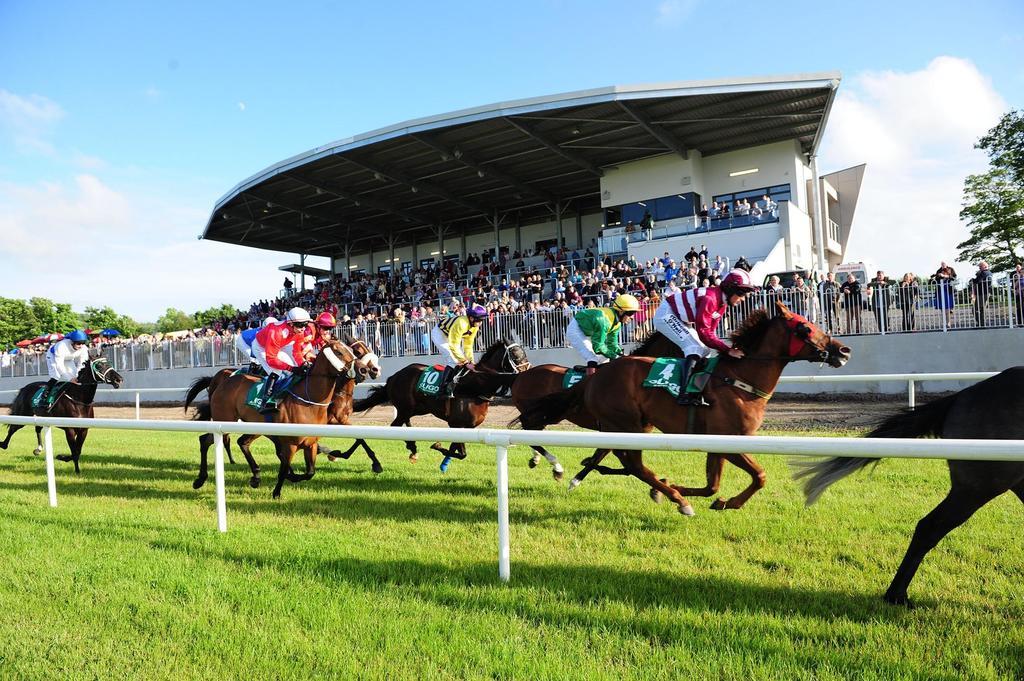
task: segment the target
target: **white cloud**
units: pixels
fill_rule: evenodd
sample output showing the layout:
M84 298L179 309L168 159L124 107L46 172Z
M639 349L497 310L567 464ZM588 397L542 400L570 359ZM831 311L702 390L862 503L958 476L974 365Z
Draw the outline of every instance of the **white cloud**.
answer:
M246 104L244 101L240 101L236 103L240 111L245 111L246 109Z
M0 88L0 134L9 139L20 152L54 154L54 149L49 139L55 126L65 115L60 106L48 98L38 95L21 96Z
M944 56L932 60L924 69L910 72L868 72L855 76L842 87L833 108L819 163L822 173L862 163L867 165L848 251L848 259L873 261L891 275L909 271L930 275L942 260L954 260L957 244L969 234L958 218L964 177L986 169L986 156L972 147L978 138L996 123L1007 107L988 79L968 60ZM966 263L963 274L971 274Z
M698 0L664 0L657 5L656 23L661 26L666 27L674 27L678 26L693 13L698 4Z

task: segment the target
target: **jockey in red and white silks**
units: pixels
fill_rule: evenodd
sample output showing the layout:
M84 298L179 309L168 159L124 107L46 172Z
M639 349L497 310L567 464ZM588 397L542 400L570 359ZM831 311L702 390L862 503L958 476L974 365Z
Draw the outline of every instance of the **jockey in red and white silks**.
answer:
M309 343L306 330L311 321L309 314L304 309L296 307L288 311L286 321L264 327L257 333L252 345L253 358L268 375L259 401L265 405L267 397L272 395L275 384L280 376L289 374L307 361Z
M730 347L717 336L716 329L729 304L736 305L755 289L748 272L736 268L724 278L719 286L684 290L666 297L657 310L653 319L655 328L682 349L687 360L681 379L684 388L691 372L699 360L709 355L712 349L736 358L742 358L742 350ZM680 404L707 405L699 395L687 395L680 391Z

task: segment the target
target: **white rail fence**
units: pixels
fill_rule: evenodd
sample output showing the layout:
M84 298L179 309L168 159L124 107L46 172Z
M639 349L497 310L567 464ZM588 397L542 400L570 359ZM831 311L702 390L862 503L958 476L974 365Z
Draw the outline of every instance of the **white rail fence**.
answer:
M850 383L860 383L906 381L908 388L908 405L912 410L916 405L916 384L921 382L956 381L969 381L984 380L999 372L948 372L944 373L865 374L805 376L784 376L779 379L780 384ZM111 388L98 389L97 392L112 393L135 393L135 420L141 420L140 393L184 393L189 387L168 388L145 388L116 390ZM365 388L383 386L385 383L364 383L359 386ZM18 390L0 390L0 395L9 394L16 394Z
M49 501L51 507L57 507L57 498L52 437L52 427L81 427L125 430L212 433L215 441L215 470L216 508L219 532L227 532L223 434L243 434L356 438L394 441L415 440L428 441L439 440L481 444L495 447L497 492L499 577L503 582L510 579L510 553L508 475L508 448L515 445L709 452L745 452L757 454L809 456L847 456L867 458L913 458L991 461L1024 461L1024 440L970 440L823 438L709 435L681 435L480 429L363 427L296 424L270 424L231 422L147 421L0 416L0 423L43 427Z

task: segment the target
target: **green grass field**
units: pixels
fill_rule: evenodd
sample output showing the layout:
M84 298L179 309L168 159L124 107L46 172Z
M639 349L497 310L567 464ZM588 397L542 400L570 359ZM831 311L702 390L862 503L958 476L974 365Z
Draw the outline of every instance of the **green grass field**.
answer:
M216 533L213 482L194 492L195 435L91 431L78 478L58 461L58 509L47 507L44 462L30 453L35 437L26 429L0 457L0 547L5 565L0 587L0 678L176 678L522 678L635 679L1024 678L1021 503L1008 495L987 506L929 556L909 592L921 607L907 612L880 601L917 521L946 493L947 475L944 462L887 461L871 475L856 476L832 488L818 505L807 510L782 458L764 457L770 484L742 510L718 513L696 498L697 517L685 519L669 504L653 505L638 480L593 475L573 494L552 480L547 466L529 471L525 449L511 449L512 582L497 579L496 511L493 449L470 445L470 457L442 476L433 452L411 466L399 443L376 443L386 470L374 477L365 458L322 464L314 481L286 486L281 501L270 500L275 458L264 439L255 450L265 469L263 489L249 489L244 464L228 468L229 533ZM675 481L697 482L703 478L703 456L659 453L648 459L655 470ZM731 468L724 489L732 495L747 482L743 474ZM585 453L558 451L570 474Z

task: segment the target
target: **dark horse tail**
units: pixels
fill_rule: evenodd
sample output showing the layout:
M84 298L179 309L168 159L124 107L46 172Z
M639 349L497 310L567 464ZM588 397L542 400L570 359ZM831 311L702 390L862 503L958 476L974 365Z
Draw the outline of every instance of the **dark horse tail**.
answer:
M520 415L510 422L510 426L520 426L528 430L539 430L563 420L568 412L580 405L583 400L586 381L580 381L570 389L556 392L535 400L527 401L520 411Z
M865 436L869 438L897 438L938 437L950 408L958 395L951 395L913 410L907 409L885 419ZM799 470L794 474L795 479L807 478L803 487L807 505L813 504L828 487L839 480L869 465L879 463L879 459L849 457L835 457L819 461L798 462L793 465Z
M190 386L185 398L184 407L186 412L195 398L197 397L199 393L208 388L214 377L211 376L197 378ZM197 405L196 409L201 409L203 405ZM209 410L209 405L207 404L205 409ZM209 417L205 419L196 419L199 420L209 420Z
M358 412L362 412L389 402L390 400L388 393L387 385L372 388L367 397L353 402L353 411Z

